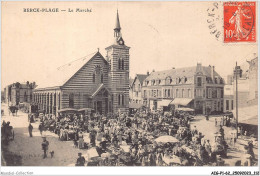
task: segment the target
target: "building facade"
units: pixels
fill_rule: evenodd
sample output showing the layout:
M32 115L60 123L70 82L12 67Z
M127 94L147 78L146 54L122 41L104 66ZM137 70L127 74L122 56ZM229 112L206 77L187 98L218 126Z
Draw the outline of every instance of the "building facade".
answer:
M194 108L196 112L204 114L209 113L214 111L219 112L223 112L224 88L224 81L222 77L216 72L214 66L210 66L206 67L198 63L197 66L167 70L165 71L153 72L145 79L144 84L142 90L142 95L144 103L148 107L152 110L156 110L161 109L168 110L171 105L175 108L178 107L185 107Z
M47 83L42 85L33 92L33 99L40 109L49 114L56 114L59 110L67 108L81 109L82 108L91 108L101 114L107 114L108 112L117 113L115 112L128 113L129 91L129 47L126 46L122 37L118 13L117 12L116 25L114 29L114 43L106 48L107 54L105 59L99 51L95 53L78 60L77 60L58 68L55 73L46 78Z
M234 107L236 107L236 76L237 78L237 92L238 100L237 98L238 107L241 108L246 107L250 105L256 105L258 100L258 58L255 54L254 57L248 61L238 66L233 70L233 74L228 76L228 82L231 87L232 90L234 103Z
M144 81L149 75L149 73L145 74L137 74L134 79L131 87L130 90L131 97L130 98L130 103L135 103L143 105L144 104L142 94L142 89L144 82Z
M4 88L5 100L5 102L9 105L17 105L20 103L30 103L32 102L33 94L33 90L34 90L36 86L35 82L31 83L28 81L25 83L21 83L17 82L9 85Z
M234 94L233 85L229 84L226 84L224 87L224 112L232 112L233 109L234 111Z

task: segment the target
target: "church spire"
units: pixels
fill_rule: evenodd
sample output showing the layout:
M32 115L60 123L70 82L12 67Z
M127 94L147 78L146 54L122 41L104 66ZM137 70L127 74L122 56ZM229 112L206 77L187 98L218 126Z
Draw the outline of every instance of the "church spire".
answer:
M118 10L117 11L116 22L114 30L114 34L115 44L124 45L124 41L122 37L120 24Z
M121 29L120 24L118 11L117 9L117 14L115 28L114 29L115 31L120 32Z

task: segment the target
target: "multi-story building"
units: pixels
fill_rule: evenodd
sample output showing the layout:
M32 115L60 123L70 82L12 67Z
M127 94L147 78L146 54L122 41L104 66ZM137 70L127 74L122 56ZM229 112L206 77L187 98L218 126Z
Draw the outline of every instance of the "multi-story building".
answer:
M137 74L134 79L130 90L131 97L130 99L130 103L135 103L143 105L142 89L144 81L149 74L149 73L145 74Z
M142 91L142 95L144 103L148 107L152 110L163 109L169 109L172 104L174 108L179 107L185 107L194 108L197 113L201 113L205 114L214 111L223 112L224 85L224 81L222 77L216 72L214 66L202 66L200 62L196 65L198 66L181 68L162 71L153 72L145 79Z
M224 87L224 112L231 112L234 108L234 94L233 85L229 84L226 84Z
M31 103L32 101L32 97L33 91L36 86L35 82L31 83L30 84L28 80L26 83L21 83L17 82L9 85L4 89L5 95L6 100L4 101L10 105L17 105L20 103Z
M237 80L237 85L238 97L237 101L238 103L238 107L241 108L246 107L251 104L257 104L258 98L258 57L254 55L253 59L250 60L244 63L239 66L237 66L232 75L228 75L228 86L229 84L228 89L230 87L232 90L234 102L234 108L236 105L236 78ZM237 72L235 71L237 68Z
M234 69L232 85L233 89L234 105L233 113L235 118L237 118L239 126L244 130L242 131L247 131L249 135L253 134L257 135L258 127L258 56L255 54L253 54L253 58L249 56L250 60L238 66ZM237 83L236 85L236 81L237 79Z
M92 108L101 114L106 114L109 112L115 113L120 111L122 113L128 113L129 107L129 47L125 45L125 43L122 37L118 13L117 12L116 25L114 29L114 42L110 46L106 48L107 54L104 58L99 51L83 58L62 66L57 69L55 73L46 78L46 84L40 85L34 92L34 102L44 111L49 114L57 114L58 111L65 108L72 108L76 109L87 108Z

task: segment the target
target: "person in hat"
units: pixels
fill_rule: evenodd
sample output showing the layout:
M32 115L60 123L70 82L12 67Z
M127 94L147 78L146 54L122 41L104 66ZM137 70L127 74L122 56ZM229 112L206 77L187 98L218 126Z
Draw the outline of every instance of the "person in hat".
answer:
M30 122L28 127L29 135L31 138L32 136L33 127Z
M85 159L83 155L82 157L82 153L78 153L78 158L77 159L75 167L76 166L84 166L85 164Z
M43 159L47 157L47 154L49 143L46 138L45 136L41 138L43 138L42 147L43 152L44 150L44 154Z

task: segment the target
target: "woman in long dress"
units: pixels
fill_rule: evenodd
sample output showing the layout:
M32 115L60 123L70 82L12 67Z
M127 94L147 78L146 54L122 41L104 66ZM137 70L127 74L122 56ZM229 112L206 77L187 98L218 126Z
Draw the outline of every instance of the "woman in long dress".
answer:
M84 147L84 143L83 134L80 130L79 134L79 138L78 147L79 149L83 149Z

